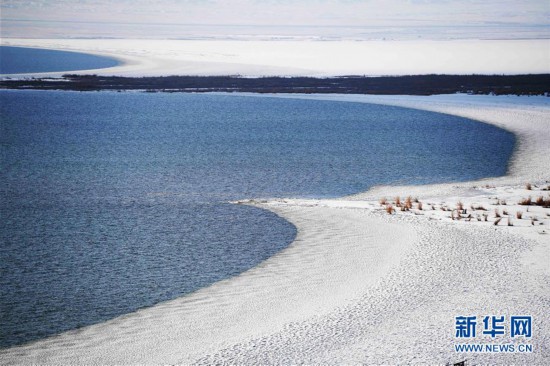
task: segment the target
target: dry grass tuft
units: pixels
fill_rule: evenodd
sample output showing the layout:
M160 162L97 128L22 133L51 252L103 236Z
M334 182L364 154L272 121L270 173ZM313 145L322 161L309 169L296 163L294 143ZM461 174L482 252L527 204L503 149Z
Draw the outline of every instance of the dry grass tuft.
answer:
M503 215L508 215L508 211L503 209Z
M401 205L401 201L399 196L395 197L395 202L396 206L400 206Z
M383 198L381 198L379 202L381 206L385 206L387 204L387 200L384 196Z
M543 199L545 198L541 196L536 199L535 203L537 206L541 206L545 208L550 208L550 197L546 199Z
M509 226L513 226L513 224L510 217L508 217L507 224Z
M504 200L502 200L501 203L501 205L507 205L506 201Z
M418 201L417 206L418 210L423 210L423 207L422 202Z
M385 211L389 214L391 215L395 210L394 209L392 205L391 204L387 204L389 205L386 205Z
M519 205L527 205L527 206L532 204L531 197L529 196L528 198L524 199L522 199L519 203Z
M410 196L408 196L405 201L405 205L404 205L406 209L406 210L410 210L412 207L412 197Z
M500 218L501 216L498 209L495 209L495 216L496 218Z
M486 213L484 213L483 216L485 222L489 221L488 220L488 214Z
M460 201L457 203L457 208L459 211L463 211L464 209L463 203Z
M527 190L532 190L532 186L531 183L527 183L525 187Z
M494 223L495 226L498 225L501 220L501 218L497 218Z
M521 211L517 211L516 214L516 218L518 219L522 219L523 212Z

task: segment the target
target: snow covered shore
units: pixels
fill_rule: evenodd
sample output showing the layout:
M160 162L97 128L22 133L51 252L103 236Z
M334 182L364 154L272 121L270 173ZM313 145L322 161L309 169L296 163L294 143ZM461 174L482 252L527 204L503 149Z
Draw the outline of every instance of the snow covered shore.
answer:
M255 77L268 76L317 76L368 75L453 74L505 74L548 73L548 53L550 49L550 40L544 39L522 40L449 40L431 41L425 40L411 41L267 41L201 40L90 39L18 39L6 38L1 40L2 45L42 48L90 53L119 59L123 64L117 67L95 70L85 70L72 73L125 76L216 75L238 75ZM45 73L40 76L59 76L64 73Z
M550 134L550 99L542 97L506 97L453 95L424 97L400 96L381 96L309 95L300 97L386 104L454 114L497 125L515 133L519 142L507 175L474 182L402 187L377 187L357 195L330 200L300 200L280 199L240 202L272 210L298 227L298 236L291 246L249 271L186 296L103 323L0 352L2 364L159 364L213 363L248 364L342 363L391 364L447 364L466 360L473 364L520 364L541 365L550 363L550 209L535 204L521 205L523 199L549 198ZM506 316L531 315L533 320L533 336L510 339L509 333L496 339L480 334L484 315ZM453 350L456 343L523 343L533 345L533 353L460 353ZM468 340L455 338L455 316L478 316L478 336ZM411 209L402 211L396 200L397 195L405 203L408 196L412 197ZM396 211L389 215L386 208L390 203ZM496 226L496 212L502 217ZM513 226L507 226L510 215ZM421 211L415 199L422 203Z

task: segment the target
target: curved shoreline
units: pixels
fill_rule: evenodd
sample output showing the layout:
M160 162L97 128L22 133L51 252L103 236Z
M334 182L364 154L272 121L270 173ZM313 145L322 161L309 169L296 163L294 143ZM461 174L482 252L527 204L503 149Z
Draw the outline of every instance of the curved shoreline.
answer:
M549 256L550 240L527 227L505 227L496 233L492 226L470 225L442 220L434 223L427 217L400 215L389 216L379 209L378 200L382 195L410 194L440 200L490 197L494 194L481 188L480 184L507 186L514 196L527 179L533 183L544 183L550 152L550 103L540 98L530 106L527 98L505 101L506 97L448 96L419 97L350 96L302 96L309 98L385 103L458 114L470 118L507 127L517 134L519 145L509 172L505 177L431 186L395 187L376 187L362 194L335 200L276 200L250 203L273 211L297 226L299 236L288 248L251 270L190 295L103 323L23 346L0 351L4 363L188 363L209 355L202 362L259 363L285 363L300 362L445 363L467 358L480 362L542 363L547 360L550 324L545 306L550 303L550 295L545 290L550 281L549 269L543 265ZM534 316L538 332L533 341L540 351L529 355L458 355L450 349L453 317L464 311L472 313L521 311ZM505 252L494 255L495 244ZM409 322L406 329L401 329L399 321ZM508 287L501 287L498 280L507 281Z
M549 39L501 40L459 40L431 41L427 40L393 41L253 41L108 39L26 39L8 38L1 41L6 45L77 51L117 56L132 61L126 66L100 71L101 76L110 76L235 75L258 77L269 75L292 76L310 76L325 77L343 75L368 75L471 74L503 74L548 73L548 51Z
M115 71L120 70L131 69L135 65L141 65L143 61L126 55L122 55L118 53L112 53L100 51L93 51L65 48L54 48L46 46L28 46L15 44L11 45L9 42L1 46L44 50L51 51L69 52L72 53L96 56L107 58L117 61L119 63L114 66L92 69L80 69L72 70L37 72L8 73L0 74L0 78L59 78L68 73L81 75Z
M384 285L371 287L352 307L343 305L325 318L291 325L285 331L236 345L199 360L208 363L239 363L256 362L274 364L299 362L340 364L354 363L394 364L398 363L447 364L467 360L472 363L493 364L497 363L546 364L550 361L550 318L547 309L550 304L550 293L543 289L550 289L550 210L537 207L527 207L531 220L510 219L514 212L525 212L525 207L517 203L528 195L550 195L541 189L550 189L547 168L550 164L550 104L548 99L453 95L424 97L402 96L383 96L316 95L300 97L328 100L375 103L427 110L458 115L505 128L517 135L518 145L508 172L504 177L486 178L477 181L418 186L381 186L353 196L330 200L274 200L260 206L276 211L280 206L337 208L341 210L362 209L371 213L385 213L379 203L380 197L411 196L432 201L437 208L430 212L417 209L392 215L416 232L420 240L411 239L405 259L380 281ZM516 314L530 314L535 320L538 335L531 342L535 350L533 354L478 354L454 352L453 345L462 341L452 337L454 317L461 314L485 315L498 312L507 317ZM473 222L464 215L462 220L451 220L448 213L459 202L463 202L464 207L482 206L508 217L508 224L497 226L500 216L485 222L481 219ZM379 333L381 329L392 329L390 334ZM491 345L491 339L476 340ZM533 183L533 188L525 188L525 183ZM381 234L379 241L387 239Z

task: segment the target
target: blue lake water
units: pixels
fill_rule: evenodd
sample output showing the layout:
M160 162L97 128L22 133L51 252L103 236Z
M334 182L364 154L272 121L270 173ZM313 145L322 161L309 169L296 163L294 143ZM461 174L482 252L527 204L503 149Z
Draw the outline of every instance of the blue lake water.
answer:
M84 70L99 69L117 66L120 62L112 58L87 54L83 53L41 49L20 47L0 46L0 74L34 73Z
M496 127L457 117L394 107L340 102L219 95L127 93L101 92L96 93L17 91L0 91L2 197L1 201L0 294L0 346L6 347L111 318L182 295L247 270L286 247L296 235L295 227L276 215L259 209L226 203L234 199L272 197L334 197L363 191L376 184L419 184L468 180L505 174L515 141L512 134Z

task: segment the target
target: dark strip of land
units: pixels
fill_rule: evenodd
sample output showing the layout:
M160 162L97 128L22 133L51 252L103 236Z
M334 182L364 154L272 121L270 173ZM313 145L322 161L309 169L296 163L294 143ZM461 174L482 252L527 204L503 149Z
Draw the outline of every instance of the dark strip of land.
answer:
M151 92L242 92L265 93L331 93L354 94L390 94L424 95L457 93L484 94L548 95L550 91L550 74L504 75L424 75L375 77L355 76L346 76L326 78L300 77L272 77L248 78L237 76L177 76L155 77L125 77L86 75L68 75L58 78L4 79L0 81L0 88L7 89L70 90L74 91L125 90L143 90Z

